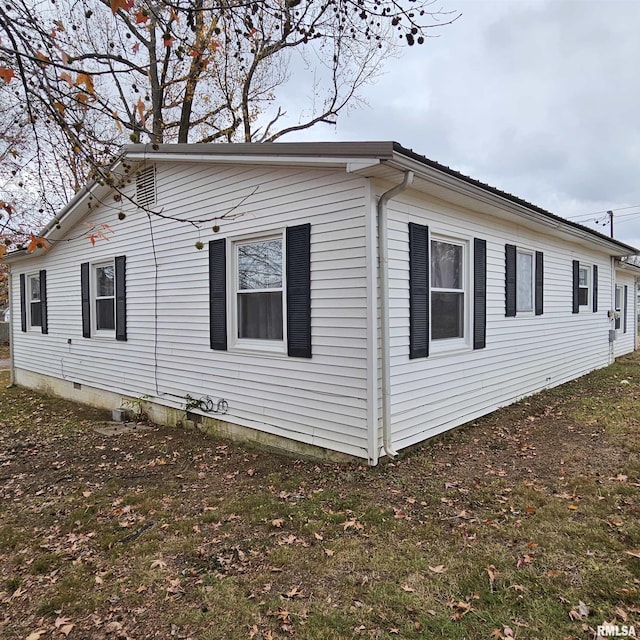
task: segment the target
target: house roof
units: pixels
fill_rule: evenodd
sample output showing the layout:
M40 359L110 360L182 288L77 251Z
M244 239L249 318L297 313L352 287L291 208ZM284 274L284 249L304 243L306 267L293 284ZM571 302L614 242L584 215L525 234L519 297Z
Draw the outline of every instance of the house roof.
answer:
M438 195L444 198L452 192L457 192L460 198L476 201L484 199L487 213L510 218L516 217L531 224L551 227L557 233L565 234L581 241L600 246L614 256L637 255L639 250L587 227L561 217L523 199L466 175L391 141L367 142L281 142L269 143L125 145L111 166L115 169L125 160L138 162L167 160L176 162L255 163L333 167L345 167L347 171L390 181L397 180L396 174L411 170ZM86 214L81 205L92 196L99 199L112 189L108 186L92 181L79 191L54 219L39 234L51 240L66 235L67 229ZM62 231L58 227L64 221L70 223ZM12 253L8 258L17 257L22 251Z

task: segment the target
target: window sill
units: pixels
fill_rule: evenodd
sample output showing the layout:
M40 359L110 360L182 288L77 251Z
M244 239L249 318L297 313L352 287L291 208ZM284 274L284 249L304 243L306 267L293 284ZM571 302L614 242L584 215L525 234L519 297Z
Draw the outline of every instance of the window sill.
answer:
M94 332L88 339L92 340L107 341L115 341L116 337L115 332Z
M285 345L283 341L255 340L238 340L227 349L231 352L251 355L268 356L277 356L286 357L287 353Z
M448 339L443 340L431 341L429 353L429 357L445 357L469 352L473 350L470 344L464 340L458 339Z

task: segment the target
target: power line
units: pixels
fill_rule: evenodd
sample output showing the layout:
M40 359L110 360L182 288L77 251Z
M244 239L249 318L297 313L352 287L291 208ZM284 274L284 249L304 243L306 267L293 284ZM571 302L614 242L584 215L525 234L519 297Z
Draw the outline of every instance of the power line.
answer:
M635 211L637 212L633 212L619 215L620 216L616 216L616 219L620 219L627 218L640 215L640 211Z
M589 213L573 215L574 216L565 216L571 220L576 220L584 218L585 219L589 218L593 216L597 216L600 214L606 214L610 211L619 211L636 208L640 208L640 204L633 205L612 209L597 211Z

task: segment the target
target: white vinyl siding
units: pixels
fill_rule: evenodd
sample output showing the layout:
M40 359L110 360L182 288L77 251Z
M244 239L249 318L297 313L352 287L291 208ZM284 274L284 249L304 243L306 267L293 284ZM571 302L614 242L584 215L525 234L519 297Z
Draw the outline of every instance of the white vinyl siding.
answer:
M633 275L627 271L617 269L615 273L616 288L619 287L620 291L620 319L619 328L616 332L616 338L614 342L615 353L616 357L630 352L634 350L636 342L637 329L638 331L635 289L635 279ZM627 291L626 310L624 302L624 287L627 286ZM614 309L616 303L614 294L613 306ZM624 331L625 323L626 318L626 332Z
M606 254L485 215L480 216L467 209L424 196L412 196L406 193L389 203L391 388L393 447L399 449L466 422L525 396L562 383L608 364L613 359L608 336L610 321L607 316L612 291L604 283L611 283L611 259ZM427 359L409 360L409 266L407 226L409 222L428 225L432 233L465 234L487 240L487 283L486 348L482 349L448 353L432 352ZM534 247L544 253L544 280L545 314L540 316L524 313L514 318L505 318L505 244L514 244L519 247ZM572 263L574 259L599 267L599 313L572 315ZM532 270L535 265L532 252Z
M15 274L28 267L29 271L46 266L48 278L49 333L36 343L16 334L16 367L132 396L149 396L149 400L175 408L184 406L183 396L225 398L229 407L225 421L367 459L367 318L365 228L367 180L334 170L178 163L162 163L156 165L156 206L188 219L218 218L219 233L211 232L212 222L202 225L199 232L193 226L152 217L153 245L148 217L123 199L126 220L118 220L110 208L99 209L86 219L94 224L108 223L113 232L108 243L98 240L93 248L85 237L55 244L46 256L11 265ZM285 354L211 350L209 346L208 254L193 245L226 236L228 252L234 239L260 233L273 236L287 227L310 222L311 228L312 359L290 358ZM95 265L116 255L127 255L127 342L83 340L81 323L80 264L90 259ZM14 289L13 303L19 309L19 291ZM237 217L227 221L222 217L232 210ZM153 304L157 298L157 324Z

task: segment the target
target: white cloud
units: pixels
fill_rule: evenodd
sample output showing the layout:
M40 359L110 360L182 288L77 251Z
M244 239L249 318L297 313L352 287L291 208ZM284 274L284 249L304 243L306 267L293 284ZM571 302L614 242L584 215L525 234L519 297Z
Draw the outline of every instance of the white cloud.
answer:
M461 9L463 17L421 46L403 50L401 58L387 62L384 75L363 93L369 105L340 118L337 127L306 132L304 139L357 140L393 139L435 160L562 215L573 216L612 209L620 218L615 237L640 246L640 206L636 217L628 215L634 210L620 208L640 204L640 86L635 65L640 58L640 2L629 1L549 0L506 2L483 0L448 0L443 7Z

